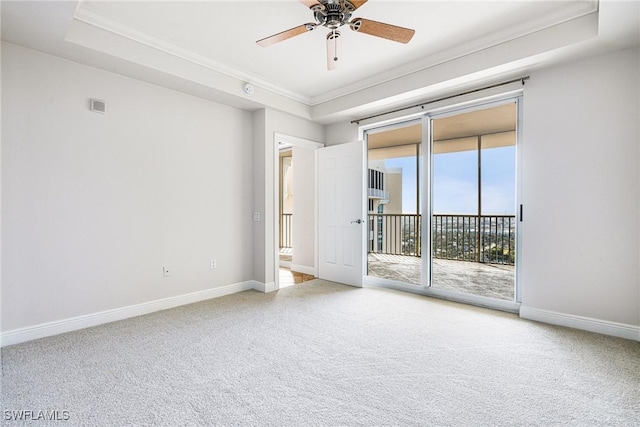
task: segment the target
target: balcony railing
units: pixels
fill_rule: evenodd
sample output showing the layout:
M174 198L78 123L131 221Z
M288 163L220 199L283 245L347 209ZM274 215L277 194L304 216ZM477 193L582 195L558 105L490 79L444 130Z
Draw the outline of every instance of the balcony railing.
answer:
M432 226L432 246L434 258L488 263L513 265L515 261L515 215L483 215L479 217L474 215L434 214ZM413 214L368 214L369 245L368 252L373 253L412 256L421 257L421 215ZM291 248L291 230L292 214L282 214L280 224L280 248Z
M368 198L371 199L376 199L381 201L381 203L388 203L390 195L389 191L373 188L368 188Z
M292 234L291 235L292 226L291 228L292 222L292 214L281 214L280 226L279 247L282 248L292 248L291 238Z
M419 257L421 252L420 247L421 219L421 215L395 214L369 214L368 218L369 242L369 253L378 253L415 256Z
M432 232L432 249L434 258L514 265L515 260L515 215L470 215L439 214L433 215ZM369 214L369 252L421 257L421 215L391 214Z

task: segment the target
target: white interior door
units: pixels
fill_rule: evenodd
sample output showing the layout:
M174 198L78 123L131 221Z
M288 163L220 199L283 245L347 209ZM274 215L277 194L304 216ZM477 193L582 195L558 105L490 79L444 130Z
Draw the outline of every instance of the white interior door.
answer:
M363 232L366 222L363 217L364 189L363 185L364 169L363 143L360 141L351 143L327 147L319 149L319 181L318 185L319 195L319 251L318 274L320 278L355 286L362 286L363 268Z

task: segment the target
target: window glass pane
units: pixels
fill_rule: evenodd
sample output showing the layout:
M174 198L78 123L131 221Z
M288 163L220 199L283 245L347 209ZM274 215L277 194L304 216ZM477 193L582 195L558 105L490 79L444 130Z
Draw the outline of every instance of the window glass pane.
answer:
M380 278L411 284L420 285L422 278L420 211L419 180L421 176L421 160L419 156L421 141L421 124L376 134L368 139L369 146L368 157L369 176L378 177L374 181L369 183L369 214L368 275ZM407 142L407 135L413 135L413 142Z
M512 103L433 120L433 139L431 263L431 286L445 290L513 301L515 297L515 222L516 178L515 172L516 158L516 104Z

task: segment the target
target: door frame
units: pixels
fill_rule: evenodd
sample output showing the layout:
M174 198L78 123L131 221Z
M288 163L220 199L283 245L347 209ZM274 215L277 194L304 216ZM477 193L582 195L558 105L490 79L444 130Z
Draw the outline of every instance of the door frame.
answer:
M280 196L279 152L280 142L293 146L314 150L314 163L315 167L314 176L314 216L313 227L315 236L316 266L316 273L318 266L317 256L318 248L318 214L317 210L318 204L318 159L317 150L325 146L325 144L311 140L281 133L275 132L274 137L273 163L274 167L274 219L273 224L274 230L274 236L279 236L280 220L280 208L279 204ZM272 252L274 261L274 276L275 290L280 289L279 272L279 238L274 238L274 247Z
M423 220L421 226L423 255L428 254L422 257L422 282L420 286L364 275L363 284L394 289L480 306L511 312L518 313L521 305L522 284L521 280L522 258L522 222L517 211L516 228L515 301L506 301L493 298L455 292L431 287L431 229L430 225L432 201L431 196L432 174L433 168L431 154L432 150L431 143L432 121L435 117L440 118L502 105L512 102L516 103L517 116L516 131L516 206L522 206L522 167L523 135L522 131L523 103L523 89L517 89L474 99L437 105L430 109L425 109L421 112L361 127L360 132L367 144L367 134L377 129L389 129L417 119L422 120L422 167L421 197L423 217L428 215L429 220ZM423 250L428 248L428 252Z

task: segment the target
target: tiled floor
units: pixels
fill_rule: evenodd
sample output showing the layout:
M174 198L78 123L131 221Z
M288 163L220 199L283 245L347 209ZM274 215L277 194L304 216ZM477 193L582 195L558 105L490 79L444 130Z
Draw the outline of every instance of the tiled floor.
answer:
M434 259L433 264L433 288L442 289L471 294L496 298L510 301L514 300L515 271L514 266L461 261ZM376 254L368 254L368 271L371 276L415 284L421 284L422 262L420 258L404 256Z
M433 288L489 297L510 301L514 301L515 266L449 260L435 259L433 263ZM420 258L408 256L377 254L368 254L368 275L417 285L421 285L422 263ZM289 268L280 267L280 287L289 286L313 279L313 276L291 271ZM280 261L291 262L292 252L290 248L283 248L280 252Z
M289 262L289 264L292 260L292 248L280 248L279 257L280 262Z

